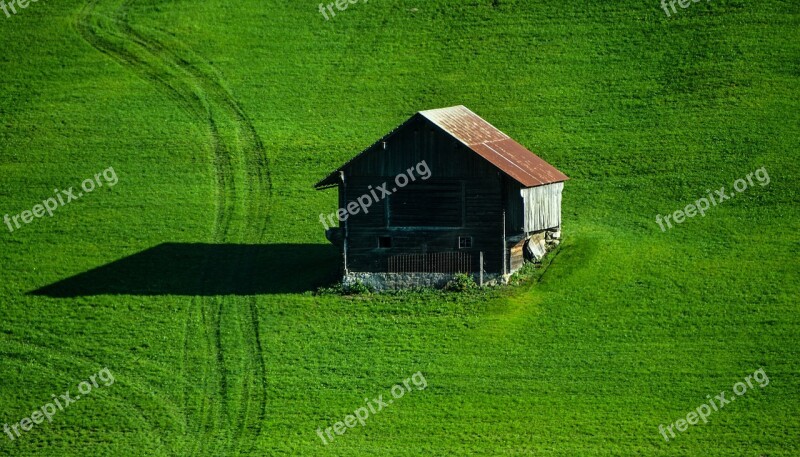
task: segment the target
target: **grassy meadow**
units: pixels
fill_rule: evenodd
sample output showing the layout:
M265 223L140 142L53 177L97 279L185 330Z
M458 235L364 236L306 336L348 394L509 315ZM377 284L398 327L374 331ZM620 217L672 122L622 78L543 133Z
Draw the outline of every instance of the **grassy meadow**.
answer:
M793 0L715 0L695 3L667 17L657 0L604 2L503 0L375 0L355 3L327 21L309 1L41 0L0 19L0 217L17 215L111 167L118 178L18 228L0 227L0 424L14 425L106 367L114 377L29 431L0 435L0 456L529 455L564 456L800 456L800 3ZM571 177L563 197L563 241L557 253L516 285L461 294L434 291L348 296L314 293L335 280L340 261L317 217L335 210L336 191L316 192L312 184L419 110L464 104ZM325 445L316 431L330 426L419 371L427 383ZM734 197L663 232L655 221L724 186ZM659 432L724 390L734 401L668 441ZM770 380L736 398L731 388L761 367ZM732 193L734 182L762 168L770 180Z

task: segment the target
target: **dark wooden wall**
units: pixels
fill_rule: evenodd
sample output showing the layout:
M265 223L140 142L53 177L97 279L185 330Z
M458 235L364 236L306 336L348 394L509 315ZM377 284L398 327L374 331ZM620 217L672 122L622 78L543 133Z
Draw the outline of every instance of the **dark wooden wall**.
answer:
M424 181L419 177L407 186L408 195L413 195L413 199L403 198L401 189L392 205L400 201L417 206L415 216L404 211L403 220L407 223L434 220L440 215L442 200L453 201L455 189L462 200L463 221L460 227L435 228L431 227L397 227L390 225L391 216L387 207L388 199L372 204L367 213L349 217L348 222L338 224L348 230L348 267L350 271L387 272L389 256L400 254L445 252L458 251L458 236L469 236L473 238L473 248L462 250L474 254L476 272L479 252L484 251L485 270L491 273L502 272L503 246L503 205L509 205L506 214L506 233L516 233L522 224L522 204L518 184L505 177L492 165L419 115L414 117L391 134L375 145L344 168L346 185L340 185L340 208L361 196L370 194L370 185L373 189L385 182L389 191L396 187L394 177L425 160L431 173L430 179ZM385 249L379 247L377 239L382 236L392 237L392 248ZM436 193L442 189L451 195L445 198ZM452 216L438 218L452 220Z
M523 198L520 192L522 188L519 183L507 177L504 181L505 185L506 199L506 231L507 235L512 235L524 232L524 203Z

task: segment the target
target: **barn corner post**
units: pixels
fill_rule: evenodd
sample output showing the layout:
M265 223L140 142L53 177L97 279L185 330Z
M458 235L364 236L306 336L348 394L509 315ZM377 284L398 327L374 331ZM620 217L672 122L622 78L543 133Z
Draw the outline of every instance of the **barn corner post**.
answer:
M479 255L479 283L480 287L484 287L484 252L480 250Z
M502 219L502 244L503 248L502 253L502 263L503 261L502 271L503 277L506 278L508 274L507 240L506 225L507 201L507 196L505 191L506 185L506 179L504 173L498 172L499 177L500 179Z
M343 219L344 226L343 247L343 267L345 279L348 274L348 256L349 234L349 226L348 221L349 217ZM342 185L343 202L347 202L347 185L345 176L345 172L343 170L339 172ZM344 206L343 204L340 204L340 208Z

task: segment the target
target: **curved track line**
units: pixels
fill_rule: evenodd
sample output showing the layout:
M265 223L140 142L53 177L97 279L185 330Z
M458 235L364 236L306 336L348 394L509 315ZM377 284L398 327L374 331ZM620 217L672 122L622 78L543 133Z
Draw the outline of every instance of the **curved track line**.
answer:
M219 74L175 37L155 30L135 30L128 21L128 11L134 0L89 0L75 22L80 35L97 50L113 58L162 90L197 122L208 129L217 183L217 200L213 239L214 243L262 243L267 228L268 206L272 188L268 163L263 144L251 121L221 82ZM196 418L189 404L192 393L188 388L184 394L184 410L189 442L197 443L192 453L210 455L241 451L243 444L252 450L266 415L266 368L260 337L258 310L255 297L226 297L197 298L188 311L184 350L184 369L187 379L194 368L189 354L192 341L203 340L209 349L196 375L207 384L202 388L208 398L195 400ZM247 277L254 281L255 255L236 250L238 258L231 262L238 269L219 273L228 275L231 280ZM241 368L247 371L243 377L233 377L228 369L235 361L239 346L246 347L247 354L240 355ZM223 335L237 333L243 341L231 343L223 340ZM191 323L202 320L205 324L193 334ZM255 430L254 436L244 435L248 428ZM218 407L211 403L212 398L221 402ZM234 398L233 390L242 393Z

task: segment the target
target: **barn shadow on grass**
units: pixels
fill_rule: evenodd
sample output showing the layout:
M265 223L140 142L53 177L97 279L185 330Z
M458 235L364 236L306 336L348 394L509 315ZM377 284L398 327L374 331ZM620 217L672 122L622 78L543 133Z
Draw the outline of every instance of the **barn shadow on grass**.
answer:
M332 245L308 244L242 245L225 244L165 243L30 292L28 294L60 298L102 295L132 295L151 296L168 295L191 296L246 295L297 293L314 290L318 286L328 284L335 280L340 268L339 252Z

